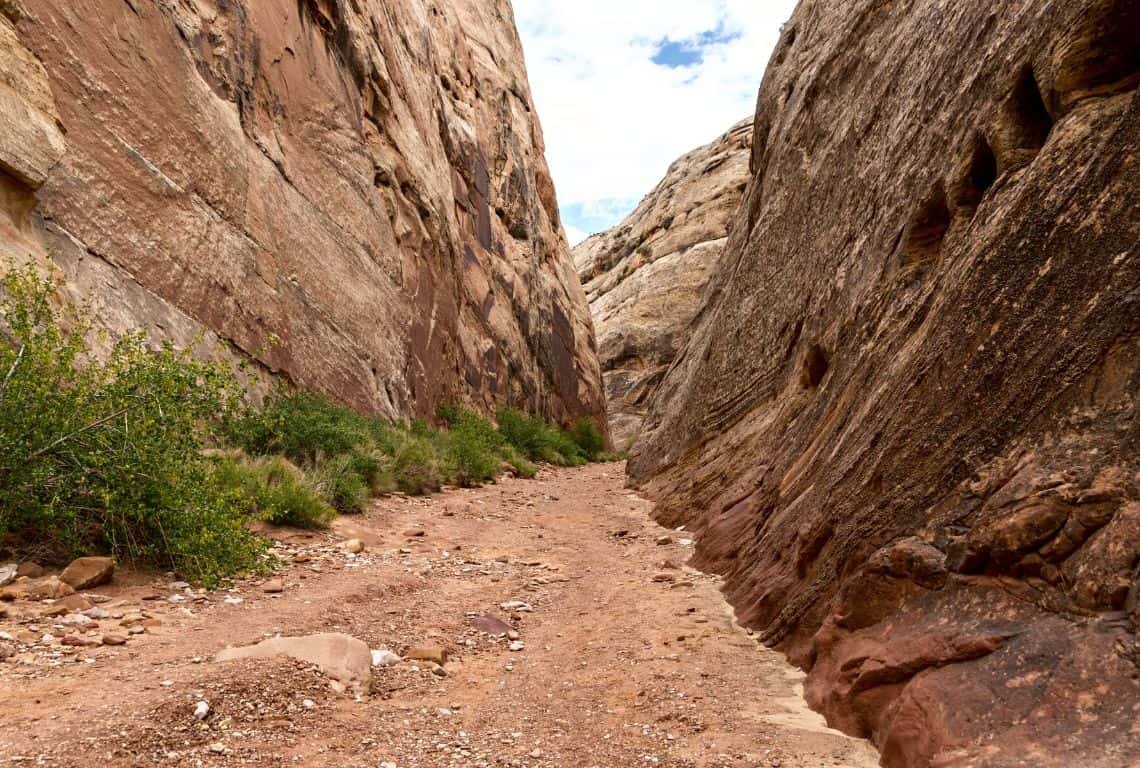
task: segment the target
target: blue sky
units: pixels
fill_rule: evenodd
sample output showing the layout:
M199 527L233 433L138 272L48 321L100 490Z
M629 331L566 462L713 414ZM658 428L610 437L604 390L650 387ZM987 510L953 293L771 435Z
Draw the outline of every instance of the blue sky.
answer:
M556 185L568 236L573 243L620 222L663 176L673 159L715 138L754 110L756 91L781 28L794 8L796 0L514 0L515 14L524 45L532 89L545 132L547 156Z

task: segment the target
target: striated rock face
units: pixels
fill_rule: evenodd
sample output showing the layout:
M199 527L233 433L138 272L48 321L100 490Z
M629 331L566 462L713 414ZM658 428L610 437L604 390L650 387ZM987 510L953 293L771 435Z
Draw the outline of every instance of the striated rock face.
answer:
M731 223L747 183L752 124L750 119L737 125L717 140L674 161L665 178L625 221L607 232L593 236L574 249L574 259L593 313L608 403L611 432L619 449L628 448L638 437L650 400L687 336L690 325L699 308L702 293L723 250Z
M655 494L663 521L696 530L699 565L721 572L741 618L809 671L807 695L835 726L876 739L886 766L1134 766L1140 751L1140 652L1135 635L1140 614L1140 145L1140 5L1132 0L1000 0L984 3L803 1L786 29L759 93L749 189L690 340L661 386L630 466L631 477Z
M458 397L483 406L507 399L561 419L605 412L590 319L564 237L508 0L257 0L2 0L0 24L0 253L25 259L50 252L75 294L85 296L112 330L140 327L184 343L199 335L222 339L272 373L389 417L428 413L438 401Z

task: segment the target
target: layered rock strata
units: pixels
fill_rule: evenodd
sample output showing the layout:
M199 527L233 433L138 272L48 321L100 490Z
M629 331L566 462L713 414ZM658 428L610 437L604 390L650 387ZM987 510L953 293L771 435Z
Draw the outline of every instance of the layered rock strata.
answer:
M14 258L53 256L75 295L82 295L111 330L145 327L157 338L221 340L272 374L385 416L424 415L440 400L459 399L484 407L507 400L564 421L580 415L604 416L604 406L590 320L562 229L510 5L506 0L396 0L3 0L0 19L0 160L3 219L0 250Z
M658 498L661 520L696 531L698 564L721 573L741 619L809 671L806 694L834 725L876 740L886 766L1135 766L1140 750L1140 571L1140 5L1130 0L1002 0L986 3L803 0L783 33L758 97L749 189L689 342L663 382L630 465L631 476Z

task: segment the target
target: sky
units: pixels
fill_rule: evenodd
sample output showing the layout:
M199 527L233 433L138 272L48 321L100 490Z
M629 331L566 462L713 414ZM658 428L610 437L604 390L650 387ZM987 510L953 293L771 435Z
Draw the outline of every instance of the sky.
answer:
M515 13L525 51L531 86L545 134L546 153L558 194L565 228L572 244L619 223L662 178L671 162L687 152L713 140L754 111L757 90L781 28L794 9L797 0L514 0Z

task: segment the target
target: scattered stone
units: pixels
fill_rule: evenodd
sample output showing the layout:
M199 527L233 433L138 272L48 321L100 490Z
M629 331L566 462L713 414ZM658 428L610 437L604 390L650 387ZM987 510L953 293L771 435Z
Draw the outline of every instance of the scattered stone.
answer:
M446 664L448 659L448 653L446 649L438 646L421 646L410 649L405 658L411 660L431 662L438 665Z
M128 641L128 635L115 632L107 633L103 636L102 641L103 644L109 646L124 646Z
M310 699L303 699L302 706L306 709L313 709L316 705L314 701Z
M285 585L283 581L278 579L274 579L266 582L262 586L263 593L272 594L279 594L285 592Z
M680 570L682 566L675 561L671 559L667 559L662 563L660 567L665 570Z
M16 649L14 644L6 640L0 641L0 662L1 662L16 655Z
M212 753L217 754L227 754L231 751L221 742L215 742L208 745L207 749Z
M0 590L0 601L33 600L54 600L75 594L75 590L55 576L36 579L20 580Z
M482 615L470 619L469 624L478 631L494 636L499 637L507 635L513 631L512 626L492 615Z
M128 634L133 636L140 635L144 634L146 630L141 626L133 626L128 629Z
M350 539L343 544L343 548L348 552L354 554L361 554L365 549L365 544L359 539Z
M293 556L292 561L295 564L305 564L311 562L311 558L308 554L302 553Z
M675 575L670 573L657 573L652 580L655 583L673 583L676 579Z
M101 586L110 582L114 572L114 561L107 557L82 557L71 562L60 576L60 580L76 590L92 589Z
M18 565L14 564L8 564L10 565L0 566L0 587L6 586L14 581L17 577Z
M411 529L404 532L404 536L407 538L422 538L426 536L426 530L419 528Z
M92 604L85 596L74 594L55 601L40 614L45 617L50 617L61 616L72 613L88 611L93 608Z
M659 546L667 546L673 544L673 540L671 536L667 535L663 535L656 539L656 544Z
M72 647L95 647L100 645L105 641L101 638L82 635L66 635L60 641L61 645Z
M276 637L251 646L236 648L228 648L217 655L214 660L221 662L249 659L267 659L282 656L291 657L318 667L328 677L366 690L371 678L371 649L363 642L348 635L327 633L300 637Z
M208 717L210 710L209 704L205 701L198 701L193 712L194 718L200 721L204 721Z
M37 563L30 561L26 561L20 563L17 567L16 578L22 578L37 579L45 576L46 572L44 568Z
M519 652L525 650L525 643L520 640L517 640L510 643L509 648L510 652Z

